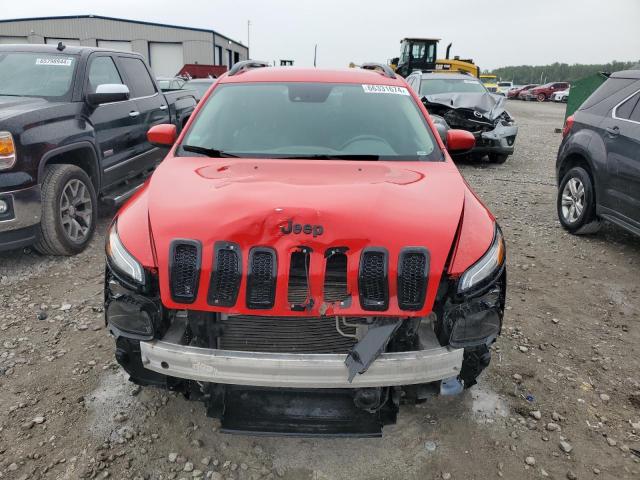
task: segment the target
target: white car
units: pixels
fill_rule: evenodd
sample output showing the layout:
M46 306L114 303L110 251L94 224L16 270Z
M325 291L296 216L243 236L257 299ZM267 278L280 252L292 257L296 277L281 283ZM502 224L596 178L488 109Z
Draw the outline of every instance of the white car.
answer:
M512 87L513 89L513 82L502 81L498 81L500 82L497 82L497 94L501 95L506 97L508 92Z
M557 91L559 92L554 92L551 97L552 101L557 102L567 102L569 94L570 89L565 89L567 90Z

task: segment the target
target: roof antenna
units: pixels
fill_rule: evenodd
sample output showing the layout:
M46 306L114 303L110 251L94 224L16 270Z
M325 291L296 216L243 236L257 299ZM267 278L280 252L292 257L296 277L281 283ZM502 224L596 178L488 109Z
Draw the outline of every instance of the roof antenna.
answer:
M60 41L57 46L57 50L59 51L63 51L66 47L63 43L63 42Z

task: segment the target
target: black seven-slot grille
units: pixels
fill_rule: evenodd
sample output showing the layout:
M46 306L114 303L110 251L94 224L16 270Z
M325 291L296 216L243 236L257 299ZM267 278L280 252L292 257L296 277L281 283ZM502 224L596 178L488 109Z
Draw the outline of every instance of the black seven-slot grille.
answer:
M400 309L416 311L422 309L425 299L429 268L429 255L427 249L416 247L414 248L406 248L401 252L398 267L398 301Z
M219 345L219 349L244 351L294 353L347 353L356 342L356 338L343 336L337 331L335 317L289 317L240 315L226 317L222 322L222 334ZM346 334L355 335L355 327L343 324L340 329Z
M177 302L184 303L191 303L195 300L198 288L201 260L201 245L199 241L179 239L172 242L170 247L169 266L170 290L172 299Z
M383 311L387 309L389 297L388 290L388 254L386 250L381 248L368 248L363 251L361 256L358 281L360 302L363 309L375 311Z
M277 258L275 250L264 247L255 247L250 250L247 283L247 307L251 309L268 309L273 307L275 299L276 282L277 272Z
M242 272L242 263L240 247L237 244L229 242L216 242L214 249L214 258L208 296L208 303L212 305L229 307L235 305L237 298L241 280Z
M238 245L230 242L215 242L214 257L207 300L210 305L230 307L236 304L242 276L242 253ZM398 261L397 276L397 296L400 309L410 311L422 310L425 301L430 260L428 250L421 247L407 247L401 251ZM383 248L372 247L363 250L360 259L358 278L358 287L360 303L364 311L386 311L389 305L388 252ZM172 299L180 303L193 303L197 295L201 261L201 245L199 241L179 239L172 242L170 249L170 288ZM251 309L269 309L274 307L278 265L276 250L266 247L255 247L250 250L247 269L246 298L247 307ZM341 301L349 297L347 289L347 260L346 249L331 249L325 253L326 261L323 298L325 302ZM293 309L298 309L308 296L309 262L310 250L304 248L292 254L288 298Z

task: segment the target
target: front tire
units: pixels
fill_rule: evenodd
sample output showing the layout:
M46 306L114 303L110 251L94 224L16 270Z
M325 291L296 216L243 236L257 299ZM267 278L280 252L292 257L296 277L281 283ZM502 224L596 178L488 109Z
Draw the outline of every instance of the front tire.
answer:
M557 213L562 226L572 234L591 234L598 231L601 223L596 214L595 196L595 192L592 180L587 171L581 167L574 167L567 172L563 178L558 189L557 202Z
M541 93L536 96L538 102L542 102L546 101L546 95L543 93Z
M43 181L41 186L42 194L42 211L39 236L35 247L41 254L68 256L77 254L84 250L90 241L93 235L97 218L97 200L95 190L89 177L85 171L74 165L62 164L54 164L46 167Z
M498 164L504 164L506 161L509 155L503 154L490 154L489 156L489 160L491 163Z

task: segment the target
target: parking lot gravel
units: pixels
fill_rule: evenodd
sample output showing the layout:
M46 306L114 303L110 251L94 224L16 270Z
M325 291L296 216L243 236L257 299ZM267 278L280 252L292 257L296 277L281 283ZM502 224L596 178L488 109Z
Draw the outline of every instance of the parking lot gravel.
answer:
M435 398L417 406L403 406L397 425L386 428L382 439L273 438L220 434L216 421L206 417L203 405L173 394L131 385L113 359L113 342L104 327L102 301L104 232L111 214L104 213L96 237L87 251L73 258L48 258L29 251L0 253L0 479L74 479L79 478L162 479L204 478L215 479L468 479L505 478L608 479L637 478L640 474L640 241L621 230L607 224L599 234L588 237L573 237L561 229L555 213L555 155L562 136L554 131L563 125L564 104L510 102L508 107L520 126L515 155L503 165L467 162L458 164L464 176L500 221L508 244L508 298L503 333L494 347L492 363L476 386L457 397Z

